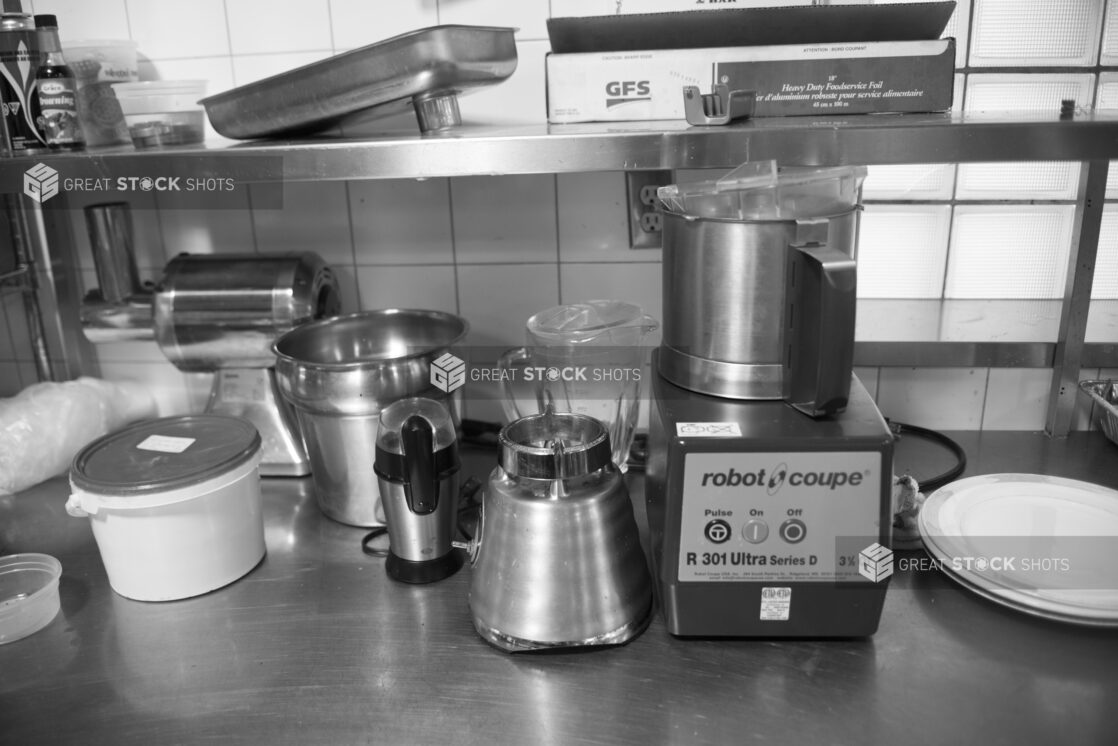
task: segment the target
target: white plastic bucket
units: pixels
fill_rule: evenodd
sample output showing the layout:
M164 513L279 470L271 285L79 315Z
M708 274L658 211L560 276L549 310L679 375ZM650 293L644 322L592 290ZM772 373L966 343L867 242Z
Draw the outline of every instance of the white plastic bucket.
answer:
M210 414L167 418L140 423L92 442L75 458L70 473L71 494L66 511L77 517L88 516L112 588L123 597L145 601L165 601L195 596L226 586L250 572L265 555L260 478L261 438L251 423L239 418Z

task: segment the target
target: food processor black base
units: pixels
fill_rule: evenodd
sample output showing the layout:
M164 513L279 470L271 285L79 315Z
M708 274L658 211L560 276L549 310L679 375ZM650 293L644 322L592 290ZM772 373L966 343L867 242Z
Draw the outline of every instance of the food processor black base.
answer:
M890 529L893 437L868 393L855 376L846 411L828 418L811 419L781 401L738 401L689 392L653 375L646 494L655 588L669 633L679 636L716 637L863 637L877 631L891 570Z

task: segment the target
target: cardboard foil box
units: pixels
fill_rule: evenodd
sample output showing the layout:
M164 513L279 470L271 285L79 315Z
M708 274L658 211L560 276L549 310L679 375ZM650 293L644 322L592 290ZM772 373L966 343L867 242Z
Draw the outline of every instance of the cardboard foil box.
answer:
M550 54L547 59L548 118L551 123L684 119L683 86L698 86L701 93L710 93L715 82L725 83L730 90L756 91L755 117L878 113L883 112L934 112L950 110L953 98L955 42L952 38L921 41L814 44L702 49Z

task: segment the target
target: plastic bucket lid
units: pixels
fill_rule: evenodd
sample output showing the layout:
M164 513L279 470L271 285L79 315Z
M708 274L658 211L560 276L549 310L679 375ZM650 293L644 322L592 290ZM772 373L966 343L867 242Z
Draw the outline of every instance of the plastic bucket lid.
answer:
M75 458L69 472L73 489L96 496L97 505L109 508L134 509L165 505L190 499L214 485L208 483L230 480L257 466L261 445L261 435L250 422L241 418L212 414L169 417L142 422L89 443Z

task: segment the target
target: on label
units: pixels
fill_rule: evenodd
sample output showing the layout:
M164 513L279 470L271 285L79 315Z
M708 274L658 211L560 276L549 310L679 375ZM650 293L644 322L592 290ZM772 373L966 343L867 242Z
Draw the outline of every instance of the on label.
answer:
M138 449L169 453L181 453L196 441L194 438L190 438L159 435L150 435L136 446Z

